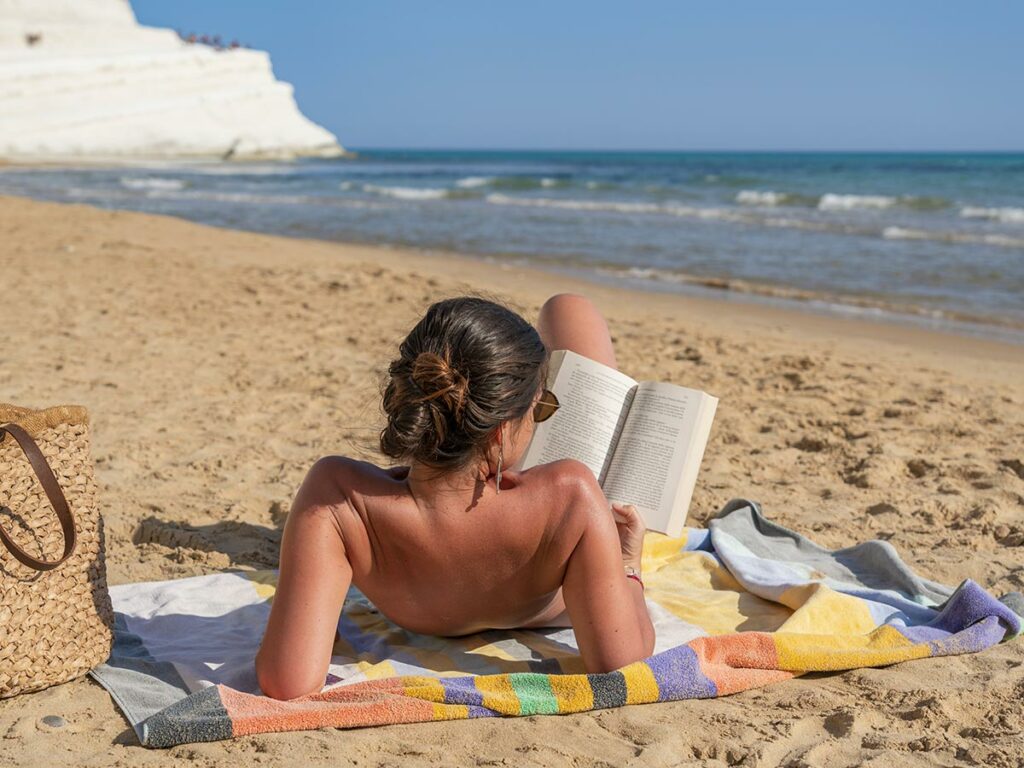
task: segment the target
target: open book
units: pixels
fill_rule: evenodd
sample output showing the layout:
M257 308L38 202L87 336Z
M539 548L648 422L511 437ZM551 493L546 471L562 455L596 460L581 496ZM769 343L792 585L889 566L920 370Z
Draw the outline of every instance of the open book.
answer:
M703 392L668 383L639 382L614 369L568 350L552 351L547 386L557 397L561 407L552 417L536 425L530 444L515 468L523 469L565 458L578 459L592 470L609 501L636 505L648 528L675 537L682 533L701 461L707 442L718 399Z

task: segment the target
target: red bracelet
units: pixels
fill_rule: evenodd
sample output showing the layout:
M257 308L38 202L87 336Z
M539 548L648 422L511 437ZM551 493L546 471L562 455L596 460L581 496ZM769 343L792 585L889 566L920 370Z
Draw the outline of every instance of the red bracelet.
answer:
M632 579L639 583L642 589L645 590L645 586L636 569L635 569L630 566L626 566L626 576L628 579Z

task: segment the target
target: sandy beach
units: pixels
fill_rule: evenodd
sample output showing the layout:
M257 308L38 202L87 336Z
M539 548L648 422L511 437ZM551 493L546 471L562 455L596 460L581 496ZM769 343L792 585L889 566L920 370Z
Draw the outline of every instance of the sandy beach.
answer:
M94 458L106 522L109 578L112 584L204 574L227 568L273 568L290 499L308 467L320 456L337 452L375 461L380 379L399 341L432 300L473 291L505 300L532 321L546 297L563 290L587 294L607 314L621 368L635 378L667 380L713 393L721 402L694 496L689 525L699 526L727 500L740 495L760 501L767 516L833 549L876 537L889 541L922 576L951 585L970 577L995 594L1024 589L1024 346L733 301L638 292L452 254L282 238L216 229L172 218L0 197L0 272L2 276L0 400L25 405L83 404L92 413ZM1021 765L1024 721L1024 644L1018 640L976 655L921 660L886 668L811 676L719 699L630 707L587 714L276 734L155 751L142 748L105 690L89 679L0 702L0 765L35 766L262 765L670 765L697 761L713 765ZM55 730L39 722L52 713L69 723Z

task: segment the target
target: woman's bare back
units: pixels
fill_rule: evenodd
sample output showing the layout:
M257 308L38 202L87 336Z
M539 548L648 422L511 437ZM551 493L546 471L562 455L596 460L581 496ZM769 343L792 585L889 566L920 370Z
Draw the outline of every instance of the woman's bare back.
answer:
M339 507L339 520L354 584L391 620L409 630L433 635L460 635L490 628L519 627L554 617L564 610L560 592L568 559L580 537L584 520L572 503L578 494L583 466L570 461L557 462L522 472L505 472L500 495L491 484L480 483L479 491L422 507L410 493L406 480L407 467L388 471L368 463L337 457L324 463L346 504Z

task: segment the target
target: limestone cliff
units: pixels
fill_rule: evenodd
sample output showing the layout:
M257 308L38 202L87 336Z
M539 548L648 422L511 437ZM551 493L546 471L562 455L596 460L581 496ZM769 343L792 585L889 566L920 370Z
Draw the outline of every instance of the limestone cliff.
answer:
M333 134L301 115L289 84L275 79L267 52L238 48L224 49L183 41L174 30L140 27L127 0L0 0L0 159L34 161L227 157L240 159L340 155L342 150Z

